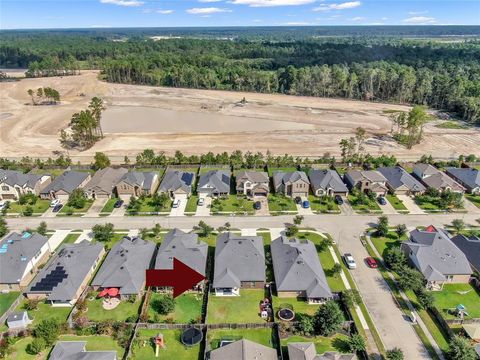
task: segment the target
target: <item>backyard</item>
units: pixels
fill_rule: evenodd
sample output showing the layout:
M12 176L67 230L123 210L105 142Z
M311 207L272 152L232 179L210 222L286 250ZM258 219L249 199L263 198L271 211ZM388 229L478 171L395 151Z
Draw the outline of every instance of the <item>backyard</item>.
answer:
M122 358L125 350L110 336L94 335L96 336L86 336L64 335L60 335L59 341L87 341L86 348L87 351L117 351L117 358L120 359Z
M207 335L207 350L214 350L218 348L222 340L239 340L244 339L252 341L260 344L266 346L270 347L275 348L274 340L272 330L271 328L261 328L257 329L222 329L208 330Z
M313 195L309 195L309 199L311 208L315 213L339 213L340 211L338 206L333 198L329 196L319 197L317 197Z
M383 257L386 250L391 248L400 246L401 242L408 239L406 234L401 237L399 237L397 233L393 232L389 232L386 237L379 237L373 236L372 235L371 240L377 250L382 256Z
M328 351L334 351L342 353L348 353L348 336L341 334L334 334L333 336L329 337L316 336L312 337L306 337L298 335L294 335L283 339L281 339L281 343L283 358L285 360L289 360L287 344L294 342L313 342L315 346L317 354L322 354Z
M128 322L135 322L138 316L139 312L139 308L142 300L138 299L133 303L127 300L122 300L120 304L114 309L108 311L103 308L102 304L103 300L100 298L95 298L95 299L87 301L87 309L86 315L90 321L102 321L110 319L116 321L126 322L128 319Z
M8 293L0 293L0 316L4 314L18 297L21 293L12 291Z
M33 321L32 325L36 325L42 321L48 319L52 319L56 320L61 323L66 322L67 319L72 309L71 307L53 307L49 304L45 303L39 303L37 310L28 310L28 315ZM18 311L25 311L26 300L23 300L18 306L15 310Z
M282 195L278 195L270 194L268 196L268 202L269 210L272 212L284 212L282 211L295 212L295 214L297 210L295 202L292 199Z
M244 213L252 214L254 213L253 206L253 201L247 199L242 197L238 197L234 195L230 195L226 198L222 198L214 199L211 206L211 212L214 213L230 212L238 214L246 214Z
M158 299L164 295L158 293L152 292L151 297L149 302L148 315L149 320L158 323L166 322L167 323L171 323L186 324L194 322L198 323L201 322L201 315L203 294L185 293L175 299L175 310L171 313L167 315L161 315L156 311Z
M290 166L292 167L268 167L268 173L269 177L272 177L274 172L276 171L287 172L293 172L297 171L297 168L294 166Z
M155 358L155 348L151 339L159 334L163 335L165 345L165 349L160 349L160 358L163 359L188 360L198 360L200 353L200 345L197 345L190 347L185 346L181 343L180 338L182 331L178 330L150 329L140 329L138 332L133 344L131 358L137 360L150 360Z
M467 318L480 318L480 292L471 285L469 284L444 284L442 291L432 291L435 301L434 303L436 307L445 319L453 319L457 318L451 310L455 309L457 305L461 304L464 305L468 314Z
M30 336L19 339L14 343L11 347L12 352L8 355L10 359L23 360L42 360L47 358L48 352L48 348L37 355L29 354L27 351L27 346L33 341L33 337Z
M303 314L310 315L310 316L314 315L320 305L316 304L309 305L304 299L292 298L287 298L279 297L273 294L272 298L274 314L276 319L278 320L278 311L284 308L287 308L293 310L297 316Z
M210 293L208 305L208 323L260 323L265 321L259 316L259 305L266 295L264 289L240 289L240 296L217 296L213 293Z
M387 193L386 198L388 201L393 207L393 208L399 212L403 213L407 213L409 212L408 210L402 201L396 196L392 194L388 194Z

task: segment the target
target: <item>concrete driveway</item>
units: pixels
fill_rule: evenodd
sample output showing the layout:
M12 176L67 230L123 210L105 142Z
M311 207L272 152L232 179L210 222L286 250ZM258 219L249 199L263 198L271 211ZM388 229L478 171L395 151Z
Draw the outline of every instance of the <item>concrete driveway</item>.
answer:
M313 213L311 207L307 208L303 208L302 205L302 204L296 204L297 210L299 215L312 215ZM304 197L301 197L301 200L303 204L304 201L308 201L308 198Z
M271 213L269 213L269 209L267 197L260 196L258 197L254 197L253 201L255 202L259 201L261 203L261 207L259 210L255 210L255 215L258 216L267 216Z
M195 216L210 216L210 212L212 200L212 198L208 196L202 196L204 199L204 205L202 206L197 206Z
M397 195L397 198L401 201L402 201L405 206L411 215L412 214L425 214L425 213L415 202L413 198L407 195Z
M111 216L120 217L125 215L127 209L128 203L128 201L124 201L124 203L121 207L117 208L113 208L111 215L108 216Z
M104 197L100 197L102 198L95 199L93 203L84 216L93 217L97 217L109 199L110 198Z
M50 217L55 217L58 213L59 212L55 213L53 211L53 207L49 207L41 216L41 217L52 218Z
M345 197L342 197L343 200L343 204L338 206L340 209L342 214L347 215L351 215L355 214L355 212L352 207L348 201Z
M56 249L63 241L65 238L70 232L70 230L57 230L49 237L48 242L49 246L52 251Z
M471 202L468 199L464 198L464 208L470 213L476 214L480 214L480 208L479 208Z
M179 207L175 208L172 207L169 217L170 216L185 216L184 214L188 199L186 194L183 194L179 195L175 195L175 199L179 199L180 201Z
M385 197L386 203L385 205L382 205L376 200L384 215L385 214L396 214L397 212L387 199Z

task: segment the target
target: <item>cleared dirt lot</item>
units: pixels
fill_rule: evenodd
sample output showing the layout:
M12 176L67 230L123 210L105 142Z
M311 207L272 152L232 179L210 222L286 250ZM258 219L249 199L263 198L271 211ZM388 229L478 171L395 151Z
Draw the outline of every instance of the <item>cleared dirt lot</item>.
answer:
M166 88L117 84L108 84L97 79L97 72L89 71L79 76L32 79L26 79L16 82L0 83L0 151L2 156L15 157L27 156L42 157L52 156L55 151L62 151L58 139L60 130L66 128L72 114L86 107L92 96L101 96L109 107L105 114L104 125L106 136L92 148L82 152L70 151L70 156L76 160L88 162L96 151L102 151L121 161L124 155L133 156L143 149L150 148L172 154L176 149L188 154L210 151L217 152L234 150L271 152L277 154L320 156L327 152L339 156L338 142L343 138L352 136L356 127L363 126L371 136L367 142L367 151L373 154L390 153L404 159L415 159L426 153L438 157L450 157L468 153L480 153L480 133L478 129L458 130L444 130L427 124L425 141L409 151L387 138L393 124L383 110L409 110L406 106L355 101L278 95ZM27 89L48 86L58 89L62 96L62 104L54 106L30 106ZM246 104L239 103L245 97Z

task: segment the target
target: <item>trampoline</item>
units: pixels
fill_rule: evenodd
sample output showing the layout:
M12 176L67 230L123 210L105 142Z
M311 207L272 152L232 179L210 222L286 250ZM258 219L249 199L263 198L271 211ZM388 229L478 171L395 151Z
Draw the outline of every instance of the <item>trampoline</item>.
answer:
M181 336L181 341L184 345L189 346L193 346L201 342L203 338L203 334L201 330L193 327L190 327L183 331L183 332Z
M278 315L281 320L286 321L292 321L295 317L295 312L291 309L285 308L283 308L279 310Z

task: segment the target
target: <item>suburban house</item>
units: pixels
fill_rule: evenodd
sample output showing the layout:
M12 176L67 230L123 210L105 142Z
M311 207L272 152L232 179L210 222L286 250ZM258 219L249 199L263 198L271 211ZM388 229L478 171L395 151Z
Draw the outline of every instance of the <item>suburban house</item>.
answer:
M105 253L104 246L99 243L91 243L86 240L76 244L66 244L54 257L39 273L25 292L25 296L29 299L46 299L53 306L73 306L81 294L87 286L90 279L102 258Z
M466 256L450 239L448 234L444 231L431 226L426 230L413 230L410 234L409 240L402 242L401 247L409 260L423 275L427 282L427 288L431 290L440 290L444 283L468 283L472 274L472 270Z
M292 342L287 344L287 347L290 360L358 360L357 356L354 354L343 354L336 352L326 352L322 355L318 355L316 351L315 344L311 342Z
M351 170L344 175L344 179L347 185L350 189L356 188L363 192L368 193L370 192L376 194L376 196L384 196L388 193L387 180L384 175L378 171L372 170Z
M4 170L0 169L0 200L18 200L23 195L31 193L39 196L40 191L51 182L51 175L45 175L25 174L19 171L9 170Z
M19 291L23 289L28 285L35 275L38 266L46 262L52 250L49 243L48 238L37 233L33 233L25 232L21 234L14 232L3 238L0 242L0 291L6 290Z
M401 167L399 166L395 166L393 167L381 167L377 169L387 180L386 184L390 192L396 195L418 195L423 193L427 188L418 180Z
M253 171L241 170L236 176L236 190L237 194L241 194L251 198L253 197L260 196L267 197L269 193L269 178L266 172Z
M27 327L34 321L29 318L27 311L15 311L10 313L7 317L6 323L9 329L12 330L18 330L27 328Z
M454 236L451 240L465 255L469 262L473 270L480 274L480 238L475 236L469 237L468 237L461 234Z
M192 185L195 179L195 174L191 172L187 172L176 170L172 170L166 172L161 182L157 192L162 193L167 193L171 199L174 199L176 195L186 195L188 198L192 193Z
M224 196L228 195L230 192L230 172L223 170L211 170L201 175L200 176L197 191L198 195L205 195L213 197Z
M87 341L58 341L50 353L49 360L117 360L117 352L112 350L113 351L87 351L86 349Z
M241 339L222 346L210 352L210 360L224 360L228 359L237 360L249 360L253 359L258 360L278 360L277 352L275 349L268 347L246 339Z
M322 303L333 298L333 295L329 286L316 249L314 244L308 240L300 240L296 238L289 239L285 236L282 236L271 242L271 252L277 293L279 298L284 297L297 298L297 297L306 299L311 304Z
M266 278L265 275L265 256L262 236L239 236L229 232L219 234L216 241L215 256L213 287L217 296L240 296L240 288L255 288L260 289L264 288Z
M98 170L84 188L85 194L88 198L96 199L99 198L108 198L116 196L116 187L120 180L128 171L128 170L124 168L120 168L116 169L111 167Z
M146 279L146 270L149 269L156 246L153 242L144 240L138 237L133 238L125 237L116 243L108 254L106 258L91 284L95 290L118 289L118 293L122 299L128 298L132 295L140 295L144 290Z
M82 188L88 183L92 176L88 172L70 171L66 171L61 175L55 178L53 181L40 191L40 197L43 199L58 199L66 201L70 195L74 190L78 188Z
M310 182L305 172L301 171L290 172L274 171L273 174L273 184L275 193L282 193L286 196L294 198L297 197L308 197L309 192Z
M175 258L199 273L205 276L206 274L206 266L208 251L208 246L205 242L198 240L198 234L194 233L186 233L179 229L174 229L165 235L158 250L155 265L155 269L173 269L173 258ZM203 281L195 287L198 290L203 290L203 286L204 282Z
M119 197L125 197L129 198L131 196L138 197L142 195L152 195L155 191L159 183L159 177L157 172L142 172L132 171L124 174L116 186L116 192Z
M312 190L314 195L319 197L324 196L333 196L337 195L344 196L348 195L348 189L340 177L336 170L325 169L323 170L311 170L308 176L310 181Z
M447 168L446 173L464 187L468 193L480 195L480 171L476 169L472 168Z
M465 188L450 177L433 166L429 164L420 163L415 165L413 169L413 173L422 181L427 188L432 188L436 189L441 192L448 191L462 193L464 192Z

